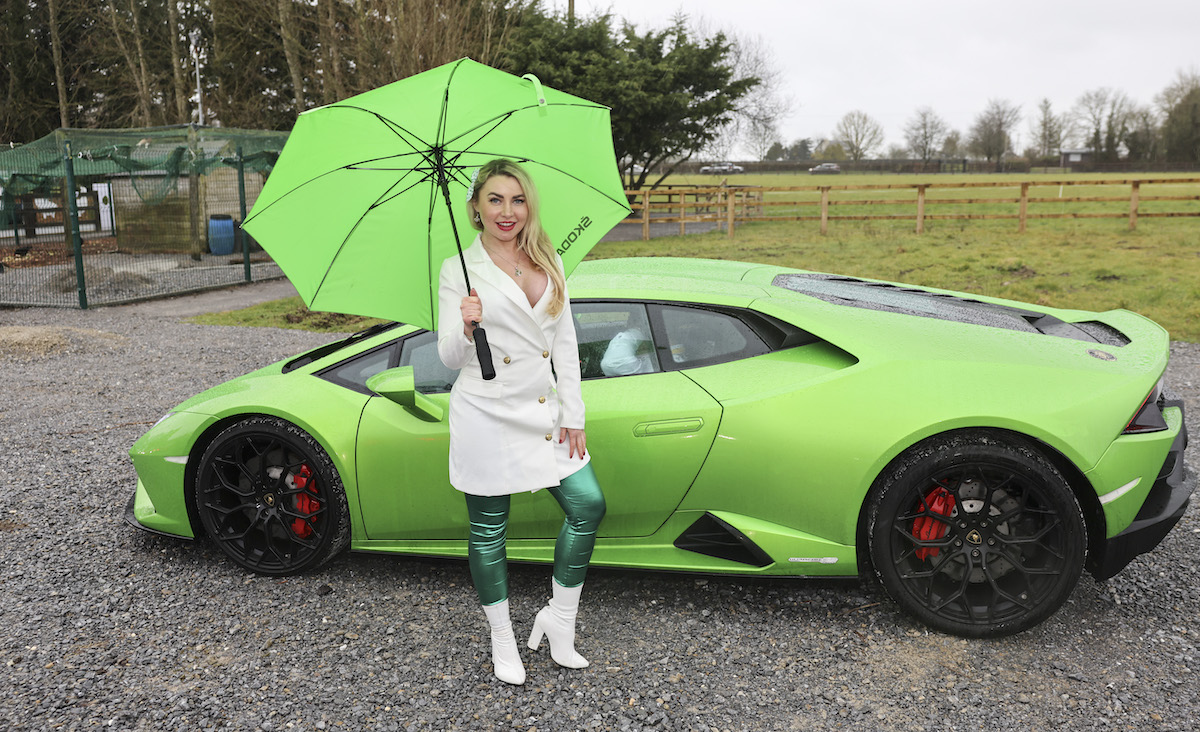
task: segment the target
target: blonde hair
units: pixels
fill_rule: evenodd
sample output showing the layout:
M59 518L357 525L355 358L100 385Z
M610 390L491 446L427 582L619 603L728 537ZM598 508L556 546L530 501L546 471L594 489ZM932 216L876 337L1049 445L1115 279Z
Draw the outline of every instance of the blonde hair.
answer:
M468 212L471 224L476 230L482 232L485 226L475 218L480 191L489 179L498 175L508 176L517 181L523 191L528 214L524 227L517 237L518 248L523 251L536 266L548 275L554 291L548 310L550 316L557 316L565 307L565 277L557 258L555 248L541 225L539 214L539 198L536 187L526 170L517 163L509 159L497 158L486 163L478 170L468 203Z

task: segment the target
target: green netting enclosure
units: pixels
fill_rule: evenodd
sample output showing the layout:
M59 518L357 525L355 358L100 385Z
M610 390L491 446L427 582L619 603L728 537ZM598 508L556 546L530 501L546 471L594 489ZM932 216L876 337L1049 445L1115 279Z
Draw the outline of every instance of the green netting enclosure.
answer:
M276 264L239 226L252 206L289 133L184 125L168 127L113 130L61 129L33 142L0 153L0 306L86 307L99 304L115 304L284 276Z

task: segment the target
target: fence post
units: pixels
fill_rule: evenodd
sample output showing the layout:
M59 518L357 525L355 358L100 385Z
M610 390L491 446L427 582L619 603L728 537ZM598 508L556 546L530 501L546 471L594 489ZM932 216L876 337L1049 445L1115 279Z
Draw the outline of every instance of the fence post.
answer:
M821 187L821 199L820 232L823 236L827 234L828 222L829 192L829 186Z
M924 220L925 198L926 186L922 185L917 185L917 214L916 229L915 233L920 234L924 232Z
M190 247L191 251L190 256L193 261L201 261L204 247L201 237L201 216L200 179L198 165L199 156L195 124L190 124L188 128L188 151L190 158L188 169Z
M681 189L679 192L680 215L679 230L679 234L684 236L685 232L686 204L686 190Z
M242 251L244 267L244 277L246 282L252 282L249 245L247 237L241 225L245 220L247 214L245 190L243 147L239 144L236 148L240 221L236 228L237 242Z
M73 158L70 139L65 139L64 144L64 157L65 185L63 194L68 213L68 220L63 223L69 226L73 244L76 272L78 298L81 309L88 309L81 235L79 225L77 204L75 194L75 180L73 164Z
M727 238L733 238L734 234L735 209L737 193L736 189L730 188L726 190L726 203L727 211L726 215L727 221Z
M1026 234L1027 211L1029 182L1022 182L1020 189L1019 212L1019 233Z
M1131 193L1129 219L1129 228L1131 231L1136 230L1139 204L1140 181L1134 180L1131 185Z
M645 189L642 194L642 229L643 241L650 241L650 189Z

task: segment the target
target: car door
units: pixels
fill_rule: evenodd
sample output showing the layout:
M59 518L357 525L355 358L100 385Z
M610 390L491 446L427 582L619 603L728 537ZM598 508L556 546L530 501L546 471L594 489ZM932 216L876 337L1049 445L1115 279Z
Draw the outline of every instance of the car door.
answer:
M700 469L715 436L720 417L720 405L682 373L661 368L658 347L651 340L645 304L613 302L573 302L583 375L582 391L587 410L587 445L609 508L599 536L614 537L648 536L674 512ZM430 422L379 396L368 401L360 421L356 459L363 524L369 539L457 539L466 537L466 514L462 496L448 483L448 429L445 421ZM444 368L437 357L434 333L422 332L403 339L389 361L374 356L375 373L389 365L413 365L418 390L445 409L455 374ZM510 538L555 538L562 524L562 511L547 492L514 494L508 532ZM649 356L636 371L617 370L611 357L607 374L602 366L609 346L627 328L640 326L647 342L631 344ZM371 375L368 370L347 368L364 381Z

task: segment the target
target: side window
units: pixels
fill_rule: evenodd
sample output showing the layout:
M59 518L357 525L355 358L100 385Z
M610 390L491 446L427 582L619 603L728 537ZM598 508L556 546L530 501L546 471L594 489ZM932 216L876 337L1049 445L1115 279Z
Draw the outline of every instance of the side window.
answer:
M572 304L577 334L582 375L584 379L657 372L661 370L655 352L645 306L640 303L624 303L581 302Z
M669 306L661 306L657 309L660 317L664 334L669 345L672 364L668 368L687 368L722 363L767 353L770 349L744 322L729 314L700 308Z
M322 370L318 375L332 382L366 394L372 393L365 386L366 381L372 376L388 368L393 365L398 343L393 342L386 345L361 354L339 364Z
M428 394L449 392L459 372L448 368L441 361L437 353L436 332L426 331L405 339L402 344L399 366L413 366L417 392Z

